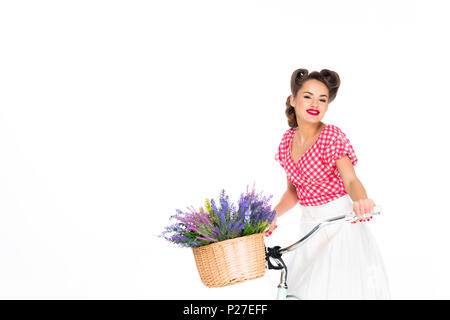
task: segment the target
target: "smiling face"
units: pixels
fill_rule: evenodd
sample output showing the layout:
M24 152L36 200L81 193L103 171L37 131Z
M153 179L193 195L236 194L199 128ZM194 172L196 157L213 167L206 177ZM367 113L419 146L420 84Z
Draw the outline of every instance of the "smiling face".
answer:
M311 79L303 83L302 87L299 90L295 98L291 94L290 101L291 105L294 107L298 125L305 122L312 123L320 123L328 108L328 102L329 94L327 86L319 80Z

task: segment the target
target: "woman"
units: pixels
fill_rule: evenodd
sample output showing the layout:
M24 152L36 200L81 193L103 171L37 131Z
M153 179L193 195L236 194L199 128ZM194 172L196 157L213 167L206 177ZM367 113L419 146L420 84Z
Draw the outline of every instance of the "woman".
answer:
M354 211L357 216L372 212L375 205L374 201L367 196L365 189L355 173L354 166L357 162L357 157L349 140L341 129L334 125L321 122L328 110L328 104L335 99L340 83L339 75L335 72L326 69L310 73L305 69L296 69L291 77L291 93L286 102L286 114L290 128L284 134L275 157L287 174L287 189L275 209L277 215L267 232L269 236L276 227L276 220L299 202L302 214L300 231L303 235L320 220ZM332 225L320 231L300 249L296 250L289 265L288 285L291 292L301 299L389 299L390 295L387 278L382 259L375 241L367 226L361 223ZM357 220L363 222L370 219Z

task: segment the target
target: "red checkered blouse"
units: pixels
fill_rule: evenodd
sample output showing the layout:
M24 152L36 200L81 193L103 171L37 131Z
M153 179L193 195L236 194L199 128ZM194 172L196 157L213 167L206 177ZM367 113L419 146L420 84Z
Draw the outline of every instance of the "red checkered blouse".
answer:
M342 179L336 166L336 160L342 158L346 153L354 166L357 162L357 158L348 138L336 125L328 124L321 131L316 141L300 158L296 165L291 155L291 141L297 128L290 128L284 134L278 148L275 158L284 169L290 182L296 187L299 204L303 206L316 206L324 204L347 194Z

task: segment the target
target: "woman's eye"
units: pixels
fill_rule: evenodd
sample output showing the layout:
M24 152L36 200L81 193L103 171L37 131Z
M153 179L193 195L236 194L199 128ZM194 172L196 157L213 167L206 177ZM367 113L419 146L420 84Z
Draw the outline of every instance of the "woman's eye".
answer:
M304 98L312 99L311 98L310 96L304 96ZM326 102L326 100L322 100L324 99L320 100L322 102Z

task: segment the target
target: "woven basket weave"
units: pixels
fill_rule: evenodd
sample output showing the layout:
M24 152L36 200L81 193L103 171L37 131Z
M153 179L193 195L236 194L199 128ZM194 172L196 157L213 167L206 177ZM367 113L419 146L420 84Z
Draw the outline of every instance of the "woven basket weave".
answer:
M266 258L265 254L264 233L260 233L222 241L203 246L192 248L200 277L203 283L209 287L220 287L240 283L245 281L262 277L265 273L266 265L265 266Z

